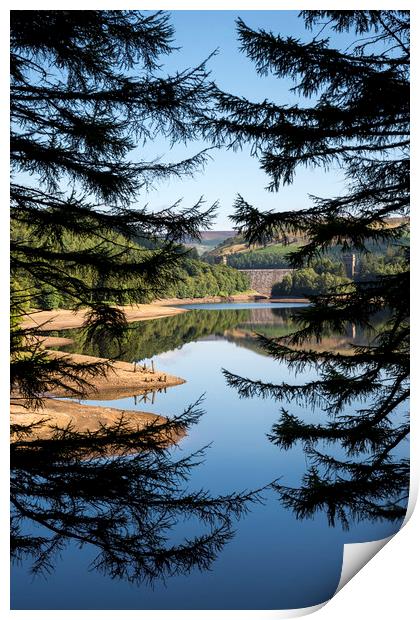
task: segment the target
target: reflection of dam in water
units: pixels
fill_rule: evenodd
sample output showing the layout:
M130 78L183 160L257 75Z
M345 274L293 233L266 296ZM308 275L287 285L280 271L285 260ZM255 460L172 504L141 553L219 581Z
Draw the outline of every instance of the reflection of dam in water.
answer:
M249 310L249 318L241 322L242 325L250 326L255 325L280 326L288 327L292 330L297 328L296 324L293 324L293 315L296 310L288 308L282 308L280 304L278 308L269 308L253 309ZM342 334L342 338L354 340L366 340L366 330L360 326L357 326L353 323L349 323L346 327L345 334Z
M271 324L276 325L283 324L290 322L290 318L292 314L289 309L283 308L281 306L278 308L269 308L253 309L249 310L249 318L242 323L247 324Z

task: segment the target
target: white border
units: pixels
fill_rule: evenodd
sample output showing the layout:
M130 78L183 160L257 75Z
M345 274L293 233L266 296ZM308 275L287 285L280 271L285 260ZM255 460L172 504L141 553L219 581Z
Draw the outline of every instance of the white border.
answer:
M409 619L417 617L418 601L419 535L420 511L416 510L402 530L386 546L379 555L375 557L327 605L306 609L306 613L320 609L317 617L321 620L353 620L356 614L363 618L378 617L384 620ZM8 69L9 9L16 9L114 9L221 10L289 10L312 9L337 9L337 2L325 1L296 3L277 1L263 1L256 2L214 0L200 3L164 0L160 3L155 1L131 2L75 0L71 2L19 1L11 2L7 1L1 8L0 25L3 57L0 67L3 98L0 106L3 153L7 152L8 138L8 110L7 99ZM9 611L8 525L9 517L7 502L1 501L1 530L3 538L1 563L0 596L0 608L3 618L75 618L105 618L136 617L159 619L169 617L174 620L189 618L222 618L260 619L298 616L302 613L270 611L213 611L209 610L189 611L178 610L168 611L38 611ZM7 406L1 417L2 440L1 465L3 472L8 470L8 365L7 346L3 344L0 365L0 376ZM416 381L413 380L412 435L415 439L415 448L411 450L411 488L416 492L418 487L419 471L418 443L419 425L416 419L420 400ZM413 85L412 98L418 102L418 78L417 74L419 53L417 41L419 37L418 18L419 12L413 0L404 3L403 8L412 10ZM8 291L7 249L8 245L8 221L6 199L1 209L0 244L3 253L0 265L1 290ZM412 159L414 204L418 203L418 191L419 163L417 142L415 139ZM412 213L413 265L415 272L418 265L418 210ZM368 4L369 9L396 9L395 2L381 1ZM3 196L7 196L8 172L6 159L1 169L1 180L4 191ZM415 323L413 327L413 352L420 351L420 330ZM3 316L0 335L2 343L8 342L9 334L7 317ZM346 2L344 9L366 9L366 3ZM415 106L412 120L413 136L418 139L418 126ZM6 497L8 492L7 478L4 474L1 478L2 499ZM413 277L413 307L416 300L415 281ZM414 360L416 371L417 355Z

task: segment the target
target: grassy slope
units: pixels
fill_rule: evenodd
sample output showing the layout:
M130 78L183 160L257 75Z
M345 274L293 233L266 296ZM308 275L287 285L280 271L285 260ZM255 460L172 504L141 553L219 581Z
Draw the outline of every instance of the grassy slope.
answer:
M298 243L291 243L287 245L279 244L271 244L261 248L255 249L253 251L259 254L275 254L282 257L283 256L297 250L302 245Z

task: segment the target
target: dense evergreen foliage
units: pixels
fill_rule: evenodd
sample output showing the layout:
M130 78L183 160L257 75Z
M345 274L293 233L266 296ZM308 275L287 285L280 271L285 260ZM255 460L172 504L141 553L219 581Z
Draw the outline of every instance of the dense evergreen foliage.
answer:
M356 278L360 280L371 280L377 276L398 274L406 267L406 256L407 246L389 246L384 253L373 253L371 252L360 255L357 260L356 269Z
M214 209L202 210L201 203L181 209L178 201L157 213L139 205L144 190L161 179L192 173L205 162L206 153L200 153L184 161L172 163L145 160L136 145L151 141L158 133L171 142L185 142L195 136L195 116L208 110L211 92L204 65L163 78L159 66L159 56L171 53L173 32L167 16L160 13L145 15L137 11L13 11L11 18L11 67L12 257L12 277L20 280L12 292L12 315L16 318L25 316L28 306L37 307L39 295L53 306L64 298L71 305L88 308L87 320L92 337L120 337L126 325L124 315L108 303L142 302L157 294L173 281L177 264L183 260L180 241L186 237L198 240L200 231L210 226ZM59 361L52 362L37 346L34 332L14 331L12 342L12 386L26 404L40 404L39 394L44 392L50 376L60 374ZM86 376L101 369L77 366L63 362L61 381L69 371ZM135 249L131 241L140 239L160 244L158 250Z
M238 269L265 269L288 268L291 266L288 258L288 254L298 249L298 245L287 246L269 246L263 249L246 252L235 253L227 256L227 264Z
M142 302L149 302L157 298L188 298L203 297L207 295L226 296L249 290L249 277L225 265L210 265L192 257L192 252L180 246L178 256L166 281L162 283L160 290L147 290L144 278L139 273L130 271L118 273L100 273L91 267L75 263L69 267L65 261L56 261L56 266L70 270L75 279L83 281L85 286L93 291L103 289L103 302L111 305L117 303L128 304L132 299L132 291L136 287L144 291ZM31 301L37 308L45 310L60 308L74 309L78 307L78 300L67 291L58 288L51 282L38 282L32 274L23 269L16 269L13 275L14 286L22 290L37 290ZM108 242L104 243L104 248L110 255L119 254L118 248L125 247L126 251L118 259L122 265L136 263L143 264L146 259L152 260L155 253L160 251L158 242L146 249L136 243L127 241L120 233L109 234ZM82 240L77 236L64 231L63 238L68 251L73 253L88 252L95 248L97 241L93 235ZM13 236L20 239L31 238L34 246L39 245L31 226L13 224ZM58 244L51 242L49 247L58 253L60 249Z
M127 325L124 314L111 304L144 302L175 283L180 266L201 271L186 259L182 239L196 239L211 224L214 208L202 209L202 202L183 208L177 202L156 213L141 205L145 202L144 189L163 178L191 174L206 161L205 152L180 162L149 161L142 156L141 146L161 134L170 144L187 141L196 135L195 115L206 112L212 95L204 65L163 77L158 59L171 52L173 31L167 15L159 13L145 15L137 11L16 11L11 13L11 47L12 277L11 384L15 403L31 410L42 406L44 395L64 386L81 396L91 377L106 370L107 363L79 364L70 357L53 358L40 344L40 330L20 327L30 308L61 303L88 310L85 338L92 343L115 338L121 342ZM202 461L202 452L176 459L169 449L202 414L192 405L173 419L134 431L124 421L90 434L71 428L55 428L51 439L35 439L33 430L46 422L13 424L11 454L12 554L15 559L32 558L34 572L52 570L53 559L71 541L98 549L93 567L115 576L138 582L208 567L233 534L232 522L245 512L249 503L258 500L258 494L245 492L213 497L204 489L184 491L190 469ZM182 531L174 543L169 534L181 519L192 520L195 533L187 538ZM218 270L218 283L225 291L233 287L230 270ZM142 239L142 248L133 243Z
M185 259L179 266L175 272L175 280L164 291L166 297L189 298L212 296L218 296L227 297L236 293L243 292L250 289L249 276L227 266L223 265L209 265L199 260Z
M307 105L284 105L266 100L256 102L218 91L218 114L203 119L203 131L217 143L222 141L234 147L249 145L269 177L269 190L276 191L282 183L292 183L297 166L328 167L339 164L347 177L347 193L333 198L314 198L314 207L297 211L260 211L239 195L233 220L248 243L265 243L300 231L309 241L290 256L291 265L301 269L331 248L346 252L368 253L370 244L398 242L406 233L409 199L409 12L405 11L302 11L307 28L317 33L307 42L248 27L242 20L238 20L238 34L242 51L254 62L258 73L292 78L295 82L294 92L307 100ZM319 378L294 384L276 384L242 378L225 371L229 384L236 387L243 398L258 395L287 403L291 400L326 413L323 422L311 424L284 409L269 438L285 451L298 442L304 445L310 466L299 488L277 485L280 501L300 518L309 517L322 509L332 525L339 519L346 528L352 518L401 520L405 512L408 490L408 462L399 452L409 434L407 412L409 360L408 355L408 255L406 251L396 273L376 276L312 299L313 305L298 313L300 328L292 335L274 340L261 338L261 343L274 358L285 361L301 378L306 370L316 369ZM327 328L343 333L349 323L370 327L374 314L385 309L390 313L387 324L368 345L355 347L352 355L316 351L308 344L313 337L319 339ZM331 46L327 31L353 34L354 44L345 43L342 49ZM402 217L397 227L386 226L387 217Z
M345 287L352 280L342 276L335 275L329 272L325 272L321 274L317 273L311 266L306 268L295 270L290 274L286 274L281 282L274 285L272 289L272 297L293 296L298 296L305 297L317 294L325 294L337 290L341 287Z

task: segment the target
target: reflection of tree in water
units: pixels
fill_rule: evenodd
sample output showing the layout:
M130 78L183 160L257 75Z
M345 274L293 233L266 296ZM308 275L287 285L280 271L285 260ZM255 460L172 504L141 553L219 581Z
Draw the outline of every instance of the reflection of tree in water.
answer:
M262 308L249 310L195 310L161 319L135 323L130 325L121 347L113 341L103 339L89 344L85 342L83 330L67 330L63 332L53 332L73 338L75 344L65 347L67 351L87 354L105 358L113 358L117 357L130 361L149 358L180 347L185 344L210 336L220 336L239 345L264 354L264 350L255 339L255 331L269 337L279 337L290 333L294 329L293 316L293 308ZM355 335L358 341L364 338L364 332L359 330L356 335L352 334L350 325L345 340L352 340ZM329 345L335 343L340 346L344 338L332 333Z
M236 387L241 397L254 397L271 398L283 403L292 403L304 406L308 415L317 412L318 420L311 422L291 414L283 408L278 422L273 427L269 437L270 441L282 449L287 450L298 444L302 445L310 463L299 488L275 484L283 505L293 510L298 518L312 517L318 512L325 512L332 526L339 520L346 529L354 519L385 520L398 523L404 518L408 498L409 462L405 456L409 425L407 419L407 403L409 392L408 326L405 315L407 311L396 290L395 305L389 323L377 322L376 336L367 345L353 345L352 354L314 350L308 344L312 338L321 341L324 327L345 333L347 323L339 319L337 310L330 321L326 307L324 321L315 322L312 307L298 311L295 320L300 322L302 328L290 335L275 339L259 336L259 343L271 357L286 363L301 378L309 371L313 373L314 379L294 385L285 382L277 384L240 377L224 370L229 385ZM371 332L375 332L373 324L365 322Z
M247 319L239 324L236 329L225 332L225 337L243 347L263 355L269 355L268 351L261 344L256 336L261 335L267 338L278 338L290 335L297 328L293 318L296 312L296 308L289 308L275 308L251 310ZM351 353L353 344L363 345L367 344L372 334L366 325L362 326L347 322L342 333L336 330L325 330L321 338L311 338L309 342L312 349L321 351L326 350ZM384 328L389 312L377 312L371 321L376 333ZM296 343L295 348L301 348L301 344Z
M121 357L129 361L150 358L161 353L179 348L186 343L191 342L210 335L223 335L225 331L246 320L249 315L249 310L224 310L214 311L195 310L159 319L130 324L120 350L114 342L105 340L88 344L84 342L83 330L68 330L60 333L74 340L74 345L70 348L66 347L67 350L108 358Z
M242 493L213 497L205 490L192 492L185 489L192 469L203 461L203 450L178 460L171 454L170 447L190 426L198 421L202 412L191 406L184 413L162 425L152 424L137 432L130 431L123 421L113 428L103 428L89 435L58 429L51 440L35 440L23 427L14 427L15 439L11 448L12 494L12 555L15 560L31 559L33 573L52 571L57 554L70 543L93 546L98 552L92 566L112 576L136 582L149 581L196 569L207 570L233 534L232 523L246 512L250 503L260 501L258 492ZM176 529L180 523L190 531L188 537Z

